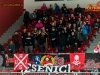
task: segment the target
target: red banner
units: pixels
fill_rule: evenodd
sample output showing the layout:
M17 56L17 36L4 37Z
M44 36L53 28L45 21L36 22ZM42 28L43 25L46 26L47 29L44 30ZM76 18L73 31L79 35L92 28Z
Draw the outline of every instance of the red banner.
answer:
M83 70L84 68L85 55L84 53L70 53L70 64L71 70Z
M28 54L14 54L14 70L26 70L28 66Z

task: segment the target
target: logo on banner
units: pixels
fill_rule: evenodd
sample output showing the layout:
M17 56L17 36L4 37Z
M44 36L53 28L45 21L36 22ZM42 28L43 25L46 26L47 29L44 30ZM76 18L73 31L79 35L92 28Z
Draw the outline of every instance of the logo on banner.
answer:
M28 54L14 54L14 70L26 70L28 66Z
M50 66L54 64L54 58L50 55L44 55L41 59L41 65L45 65L45 66L49 65Z
M70 63L71 67L70 65L72 71L73 70L83 70L84 68L85 55L84 53L74 54L76 53L70 53Z
M41 56L40 55L38 56L34 56L33 59L35 65L40 65Z

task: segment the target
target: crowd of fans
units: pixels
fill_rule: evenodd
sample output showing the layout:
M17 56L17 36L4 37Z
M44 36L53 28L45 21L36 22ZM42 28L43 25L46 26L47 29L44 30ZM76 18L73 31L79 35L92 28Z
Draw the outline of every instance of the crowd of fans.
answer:
M54 8L51 4L49 8L48 9L46 5L45 2L41 8L41 11L39 12L36 10L32 12L34 13L29 13L28 11L24 10L24 16L23 21L26 28L24 28L21 34L22 47L25 48L25 53L30 53L34 52L33 49L34 48L40 48L40 52L43 53L45 53L47 51L48 47L55 48L59 49L58 50L58 52L64 52L64 49L68 47L72 48L71 49L71 52L76 52L76 50L80 47L82 42L87 42L87 38L89 33L92 33L92 27L98 28L98 32L99 34L100 22L99 17L94 23L93 19L93 15L91 14L83 14L82 8L81 8L79 4L78 3L72 14L68 9L65 4L60 8L57 4L57 3L54 4ZM19 35L17 31L16 31L12 37L12 40L8 46L9 52L14 53L16 52L16 49L20 48L19 39ZM29 30L28 28L30 24L32 27L32 31L27 31ZM52 14L57 13L54 15ZM35 22L34 24L32 23Z

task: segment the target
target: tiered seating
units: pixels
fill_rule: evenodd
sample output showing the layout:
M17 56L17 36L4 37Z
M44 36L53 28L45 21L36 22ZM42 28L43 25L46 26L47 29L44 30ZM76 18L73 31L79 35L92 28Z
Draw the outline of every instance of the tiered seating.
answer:
M78 48L77 52L80 52L78 53L83 52L85 51L88 46L89 48L89 46L91 42L92 40L93 42L93 37L96 36L97 29L95 28L93 28L92 31L92 33L88 35L88 41L86 42L82 42L82 46L79 48ZM91 13L95 15L95 14L98 16L94 16L94 21L99 17L100 18L99 14L100 16L100 13L98 12L89 12L85 11L85 8L82 8L83 14L84 15ZM20 29L16 31L19 33L19 40L20 46L22 46L21 35L22 30L27 27L24 25L22 25ZM61 12L59 13L51 13L53 14L49 13L49 14L54 17L55 17L56 21L58 22L62 14ZM36 21L32 21L32 24L29 25L27 30L28 32L32 32L32 30L33 30L36 23ZM58 51L57 48L49 48L49 45L47 51L44 52L49 53L56 53ZM9 41L13 40L11 38L7 41L8 42L3 44L3 45L5 49L5 53L8 53L8 45ZM24 53L24 48L21 47L20 49L16 49L17 52L20 53ZM38 48L34 48L33 51L33 53L38 54L40 49ZM66 53L70 52L70 48L68 47L69 48L65 48L64 53ZM72 14L73 13L73 9L71 8L69 8L69 10ZM36 10L39 12L41 12L41 10L39 9ZM68 18L64 17L65 20L66 18L66 22ZM49 43L49 42L48 41L48 43Z

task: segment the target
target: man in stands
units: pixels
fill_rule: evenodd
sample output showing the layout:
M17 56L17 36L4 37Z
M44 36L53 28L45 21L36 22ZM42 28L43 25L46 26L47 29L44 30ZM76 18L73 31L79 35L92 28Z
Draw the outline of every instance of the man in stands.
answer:
M54 12L56 12L56 13L60 12L60 9L58 5L57 4L56 2L54 5L55 7Z
M82 13L82 10L79 4L77 4L77 6L74 11L76 16L80 13Z

